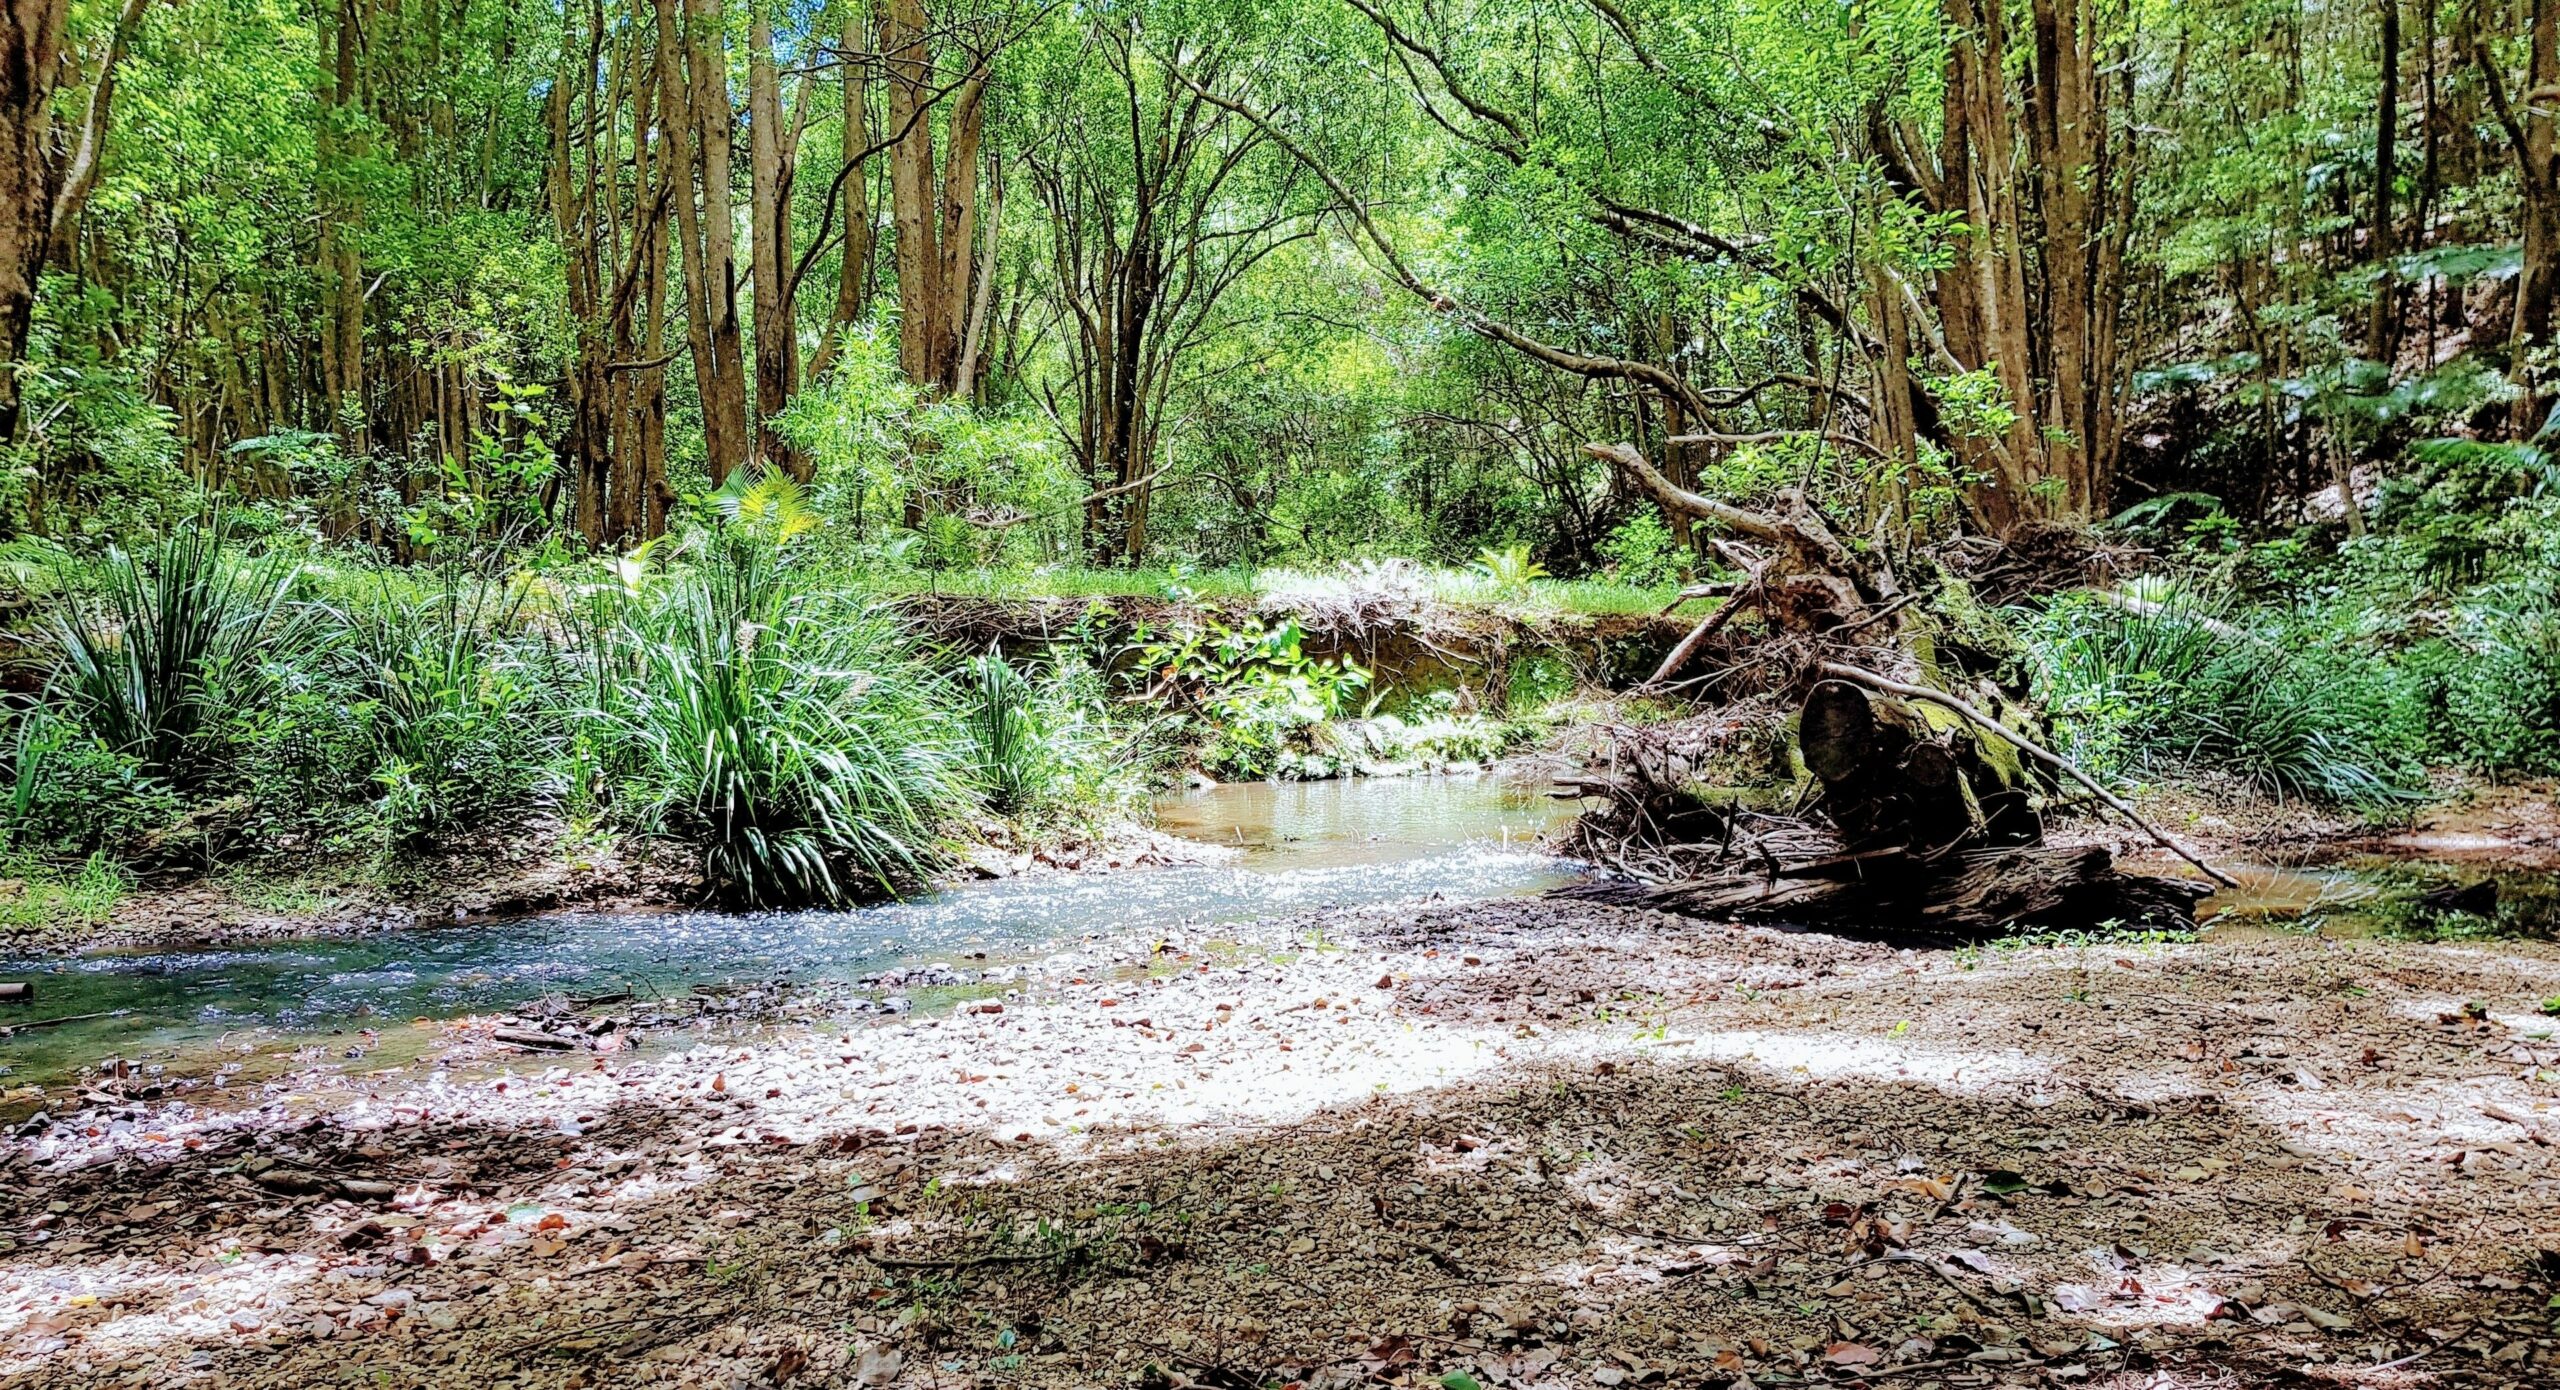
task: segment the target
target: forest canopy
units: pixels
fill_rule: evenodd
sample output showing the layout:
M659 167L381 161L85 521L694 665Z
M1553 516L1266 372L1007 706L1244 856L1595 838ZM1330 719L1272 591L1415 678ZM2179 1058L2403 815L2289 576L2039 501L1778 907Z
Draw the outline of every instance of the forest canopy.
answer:
M1146 0L1131 4L430 0L27 0L0 100L0 419L14 465L0 481L0 526L65 539L112 533L225 496L311 535L413 560L447 543L630 548L741 469L793 478L878 562L1251 565L1382 551L1446 560L1520 544L1556 573L1674 574L1703 554L1689 522L1584 444L1624 441L1674 485L1745 504L1802 481L1858 533L2090 522L2195 493L2252 527L2325 515L2359 529L2378 484L2514 487L2541 469L2560 243L2553 0L2386 0L2343 6L2083 0L1766 5L1735 0Z

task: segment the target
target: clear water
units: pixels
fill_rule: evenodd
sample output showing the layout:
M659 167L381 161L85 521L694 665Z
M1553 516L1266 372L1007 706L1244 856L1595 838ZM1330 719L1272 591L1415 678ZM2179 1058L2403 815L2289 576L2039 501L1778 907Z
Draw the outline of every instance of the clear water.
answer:
M2232 871L2242 886L2215 894L2198 905L2207 936L2233 938L2288 933L2347 939L2380 937L2421 940L2560 939L2560 873L2492 864L2373 858L2305 868L2242 867Z
M1534 851L1534 839L1561 816L1557 804L1515 786L1486 778L1231 785L1165 799L1158 812L1165 830L1239 850L1220 864L1093 874L1048 873L965 885L905 902L847 911L772 913L563 914L470 925L422 927L201 951L106 954L0 963L0 978L37 981L37 1003L0 1012L0 1029L31 1019L114 1011L114 1016L0 1037L0 1089L57 1079L106 1058L153 1059L177 1069L389 1024L508 1009L548 994L681 994L694 985L769 981L850 982L902 965L1022 959L1087 936L1132 936L1320 908L1416 897L1478 898L1538 890L1566 880L1570 867Z

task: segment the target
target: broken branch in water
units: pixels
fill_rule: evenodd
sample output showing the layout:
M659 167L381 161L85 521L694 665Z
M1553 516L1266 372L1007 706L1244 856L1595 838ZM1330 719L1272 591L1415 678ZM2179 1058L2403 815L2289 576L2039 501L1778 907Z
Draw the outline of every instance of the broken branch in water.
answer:
M1893 680L1876 672L1838 662L1822 662L1819 669L1824 675L1864 685L1897 697L1933 702L1958 714L2047 765L2072 778L2154 840L2220 884L2234 888L2240 887L2237 881L2152 824L2127 802L2111 793L2081 768L1954 696L1927 686Z
M31 1020L0 1028L0 1036L7 1036L14 1033L74 1023L123 1016L131 1011L126 1009L117 1009Z

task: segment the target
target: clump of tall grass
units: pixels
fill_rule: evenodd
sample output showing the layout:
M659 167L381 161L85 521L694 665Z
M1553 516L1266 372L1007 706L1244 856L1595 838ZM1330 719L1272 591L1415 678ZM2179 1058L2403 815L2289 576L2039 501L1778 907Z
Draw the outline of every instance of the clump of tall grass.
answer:
M2426 785L2405 740L2398 707L2405 697L2390 670L2337 652L2286 644L2246 631L2203 602L2173 593L2128 604L2088 595L2065 596L2030 617L2025 628L2038 692L2068 753L2088 767L2118 775L2207 770L2231 774L2263 795L2375 808L2421 796Z
M147 771L185 787L199 785L213 769L215 734L225 707L257 701L269 692L272 670L307 654L309 629L288 602L296 571L292 560L279 554L241 563L226 555L220 524L190 524L174 530L165 540L136 550L112 549L90 567L63 575L64 603L51 624L49 689L66 708L112 750L135 757Z
M935 682L894 620L884 613L793 591L785 581L776 548L742 536L718 540L710 554L650 589L620 591L613 622L596 630L600 714L610 732L604 755L626 810L642 824L700 846L706 878L719 897L746 906L844 902L866 888L888 891L924 875L941 859L944 828L975 802L961 738L935 698Z
M559 701L550 687L551 644L523 633L525 589L455 575L421 598L388 593L332 611L329 648L339 689L365 710L372 747L372 780L380 791L376 819L393 843L422 839L531 799L541 790L564 739Z
M1041 662L1017 665L994 647L967 662L957 683L956 698L961 727L966 731L971 773L996 813L1037 821L1124 810L1144 793L1146 727L1121 729L1110 716L1107 691L1101 674L1070 648L1059 648Z

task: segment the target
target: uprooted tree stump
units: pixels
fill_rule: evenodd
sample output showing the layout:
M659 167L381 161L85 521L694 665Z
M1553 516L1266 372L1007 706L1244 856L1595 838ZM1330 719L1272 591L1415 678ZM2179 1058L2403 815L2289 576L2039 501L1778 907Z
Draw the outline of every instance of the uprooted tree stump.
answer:
M1747 575L1654 677L1657 686L1747 603L1763 612L1760 693L1696 719L1618 734L1607 764L1561 777L1558 795L1598 801L1572 833L1572 848L1632 881L1570 890L1574 896L1643 903L1704 917L1774 923L1913 940L1977 939L2023 928L2190 924L2200 884L2121 872L2104 848L2045 845L2042 809L2058 778L2072 780L2214 879L2225 877L2043 744L2039 719L2009 691L1948 661L1945 613L1971 607L1960 583L1905 584L1879 545L1853 548L1801 493L1786 493L1775 516L1748 511L1676 487L1627 445L1592 445L1590 452L1619 466L1669 507L1724 526L1746 541L1721 547Z

